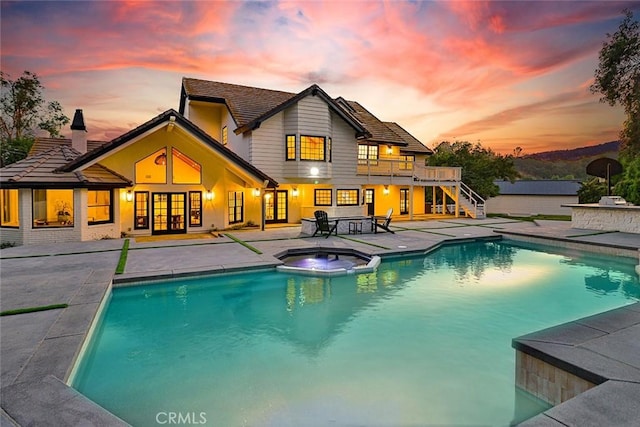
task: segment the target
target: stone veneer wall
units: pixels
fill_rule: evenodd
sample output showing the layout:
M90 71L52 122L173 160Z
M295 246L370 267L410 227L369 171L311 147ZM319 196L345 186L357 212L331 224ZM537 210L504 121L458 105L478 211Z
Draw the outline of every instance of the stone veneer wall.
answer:
M616 231L640 234L640 206L605 206L593 204L589 205L570 205L572 209L572 227L575 228L595 230Z
M525 353L520 351L516 351L516 385L546 402L554 406L572 398L596 385L581 378Z

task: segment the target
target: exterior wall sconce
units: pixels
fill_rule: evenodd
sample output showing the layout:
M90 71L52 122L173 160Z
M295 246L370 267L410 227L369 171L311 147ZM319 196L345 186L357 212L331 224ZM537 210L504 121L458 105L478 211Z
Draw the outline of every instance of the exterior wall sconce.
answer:
M158 165L166 165L167 163L167 157L166 153L162 153L156 157L154 161L155 164Z
M127 203L128 202L132 202L133 200L133 194L131 190L128 190L125 195Z
M391 145L388 145L387 148L387 154L392 154L393 150Z
M253 188L253 196L255 197L259 197L260 195L260 190L259 188L255 188L254 190Z
M208 202L209 201L213 200L214 196L214 195L213 191L210 190L205 192L205 198Z
M294 197L298 197L299 192L297 188L293 188L292 191L292 196Z
M384 195L388 195L389 193L389 187L388 185L384 185L383 193Z
M313 177L317 177L319 174L319 169L316 167L311 167L310 170L310 175Z

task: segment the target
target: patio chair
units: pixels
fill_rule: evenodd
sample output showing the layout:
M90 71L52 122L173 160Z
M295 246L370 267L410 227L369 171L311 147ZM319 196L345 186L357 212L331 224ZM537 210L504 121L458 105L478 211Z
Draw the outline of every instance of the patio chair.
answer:
M338 221L334 221L333 226L328 219L328 214L324 211L319 210L314 212L314 215L316 219L316 229L312 237L315 237L318 232L323 235L327 238L334 232L337 236L337 231Z
M377 233L378 228L380 228L384 230L393 234L395 234L395 232L390 229L389 225L391 221L391 216L393 212L393 208L390 208L387 212L386 216L382 217L375 217L375 215L372 219L374 222L375 228L374 232Z

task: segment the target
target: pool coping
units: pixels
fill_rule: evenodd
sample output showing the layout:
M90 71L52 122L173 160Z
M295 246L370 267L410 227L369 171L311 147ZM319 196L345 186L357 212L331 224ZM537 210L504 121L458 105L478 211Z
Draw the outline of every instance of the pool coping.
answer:
M86 327L83 333L68 335L60 334L61 322L67 324L79 321L71 310L78 305L62 310L54 328L59 335L51 338L62 338L58 340L49 340L49 347L41 345L29 361L42 358L55 352L56 356L46 373L37 373L41 377L13 383L2 387L2 407L0 414L1 425L27 425L40 422L63 425L91 422L95 425L129 425L79 393L58 378L68 378L86 340L97 314L96 306L91 317L83 312L82 322ZM214 274L227 274L275 267L282 262L275 261L254 262L249 265L222 265L199 269L177 269L162 271L157 274L131 273L123 275L112 275L108 281L101 279L92 281L90 286L103 286L104 291L100 302L109 297L111 285L127 286L141 282L153 282ZM494 228L491 232L498 234L472 237L458 237L444 238L438 242L427 244L418 249L391 249L383 250L372 243L371 255L381 255L384 259L402 256L426 254L446 245L482 240L494 240L510 235L532 236L525 233L508 233ZM578 241L581 249L590 251L604 244ZM622 245L630 251L639 251L633 247ZM473 221L470 225L485 226L479 221L476 225ZM405 231L423 231L420 229L408 229ZM44 355L37 355L45 347ZM50 337L50 330L45 340Z
M640 416L640 372L640 345L632 340L628 341L629 335L637 336L640 332L640 301L622 307L514 338L512 342L513 348L561 370L594 384L594 387L518 425L526 427L561 426L601 426L605 425L626 426L636 426Z

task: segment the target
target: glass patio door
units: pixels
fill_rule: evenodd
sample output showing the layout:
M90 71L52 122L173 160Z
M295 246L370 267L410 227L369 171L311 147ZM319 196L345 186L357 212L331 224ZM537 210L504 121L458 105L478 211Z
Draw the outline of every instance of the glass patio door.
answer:
M267 191L265 195L265 223L286 223L288 218L288 192L285 190L278 190L276 191Z
M186 193L153 193L152 204L153 219L152 226L152 234L173 234L186 233L185 213L186 213Z

